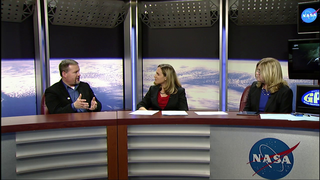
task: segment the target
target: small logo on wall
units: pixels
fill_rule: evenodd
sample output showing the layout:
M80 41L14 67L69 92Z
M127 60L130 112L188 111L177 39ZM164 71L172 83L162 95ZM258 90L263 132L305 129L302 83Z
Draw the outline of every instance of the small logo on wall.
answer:
M296 149L300 142L291 148L290 148L282 141L278 139L272 138L264 138L255 143L251 149L249 155L249 162L246 164L250 164L254 172L253 176L257 174L262 177L268 179L279 179L284 177L289 174L293 167L294 162L294 158L292 152L292 151Z
M302 96L301 101L305 104L312 106L319 106L319 90L311 90L313 91L309 91Z
M317 17L317 13L319 10L320 9L316 10L312 8L308 8L306 9L301 13L301 17L302 21L304 21L306 23L311 23L315 21Z

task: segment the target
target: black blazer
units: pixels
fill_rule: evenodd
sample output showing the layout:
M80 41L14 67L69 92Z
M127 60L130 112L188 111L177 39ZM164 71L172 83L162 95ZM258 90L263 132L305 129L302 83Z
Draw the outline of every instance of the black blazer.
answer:
M284 85L276 92L275 93L271 93L267 102L264 112L279 113L290 113L292 112L293 92L288 86ZM250 88L246 105L243 111L253 111L258 112L259 110L260 97L261 93L262 87L258 88L256 87L257 81L253 82Z
M147 109L158 110L162 110L159 105L158 102L158 94L160 90L160 85L153 85L152 87L151 85L148 91L142 100L142 101L137 104L137 109L141 108L139 107L144 107ZM189 111L188 106L185 91L185 89L179 86L178 91L176 94L171 94L169 98L168 104L166 106L163 110L182 110Z
M54 84L50 87L45 90L45 102L50 114L65 113L72 113L77 112L72 109L71 103L72 104L73 103L71 97L70 97L68 92L63 83L61 79L60 81ZM87 99L85 100L89 103L89 107L91 107L91 101L94 96L97 103L97 108L93 111L96 112L101 111L102 106L101 103L94 94L88 83L83 82L79 82L78 92L82 94L82 99ZM92 112L91 110L87 110L88 112Z

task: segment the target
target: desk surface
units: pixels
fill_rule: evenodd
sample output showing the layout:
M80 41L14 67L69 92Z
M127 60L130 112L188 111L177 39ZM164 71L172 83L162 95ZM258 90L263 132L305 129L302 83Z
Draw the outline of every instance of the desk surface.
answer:
M188 116L162 116L161 111L151 116L143 115L129 115L130 111L117 111L118 121L118 125L128 125L151 124L199 124L222 125L245 126L258 126L271 127L290 128L319 129L319 121L291 121L285 120L265 119L261 119L259 115L255 116L249 115L237 115L238 112L228 112L227 111L228 115L197 115L195 112L197 111L188 111Z
M41 115L21 116L9 117L1 118L1 132L3 133L24 131L39 130L49 129L64 128L86 127L91 126L106 126L117 125L117 114L115 110L111 112L98 112L76 113L55 114Z
M217 125L240 126L257 126L268 127L291 128L314 129L319 129L319 121L292 121L284 120L260 119L260 116L253 116L237 115L237 112L227 112L229 115L198 115L193 111L188 111L188 116L162 116L160 111L152 116L146 115L130 115L130 111L110 111L108 112L94 112L80 113L58 114L24 116L9 117L1 118L1 132L3 133L25 131L50 129L61 128L73 128L77 127L100 126L132 125L155 124L200 124Z

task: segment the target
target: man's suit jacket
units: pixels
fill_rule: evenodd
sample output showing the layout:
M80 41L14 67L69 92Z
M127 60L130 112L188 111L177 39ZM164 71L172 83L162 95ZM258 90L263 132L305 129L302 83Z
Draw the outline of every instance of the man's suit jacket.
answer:
M171 94L169 98L169 100L166 106L163 110L182 110L189 111L188 106L185 91L185 89L179 86L178 91L176 94ZM160 90L160 85L156 85L151 86L146 94L142 100L142 101L137 104L137 109L141 108L139 107L144 107L147 109L158 110L162 110L159 105L158 102L158 94Z
M50 87L46 89L45 94L45 102L50 114L65 113L73 113L77 111L74 111L71 105L73 103L71 97L70 97L68 92L63 83L61 79L60 81L56 83ZM89 103L89 107L91 107L91 101L94 96L97 102L97 106L96 110L93 110L96 112L101 111L102 106L101 103L94 94L88 83L82 82L80 82L77 91L82 94L82 99L86 99L86 103L87 101ZM86 111L90 112L92 111L88 110Z
M270 94L269 98L265 107L264 112L281 113L290 113L292 112L293 92L288 86L284 85L276 92ZM253 82L250 88L246 105L243 111L253 111L258 112L259 110L260 97L261 93L262 87L258 88L256 87L257 81Z

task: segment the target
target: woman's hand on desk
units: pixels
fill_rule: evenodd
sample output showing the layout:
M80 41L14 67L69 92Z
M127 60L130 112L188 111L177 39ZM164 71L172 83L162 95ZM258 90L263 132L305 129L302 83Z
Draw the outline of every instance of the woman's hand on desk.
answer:
M147 110L145 107L141 107L137 110Z

